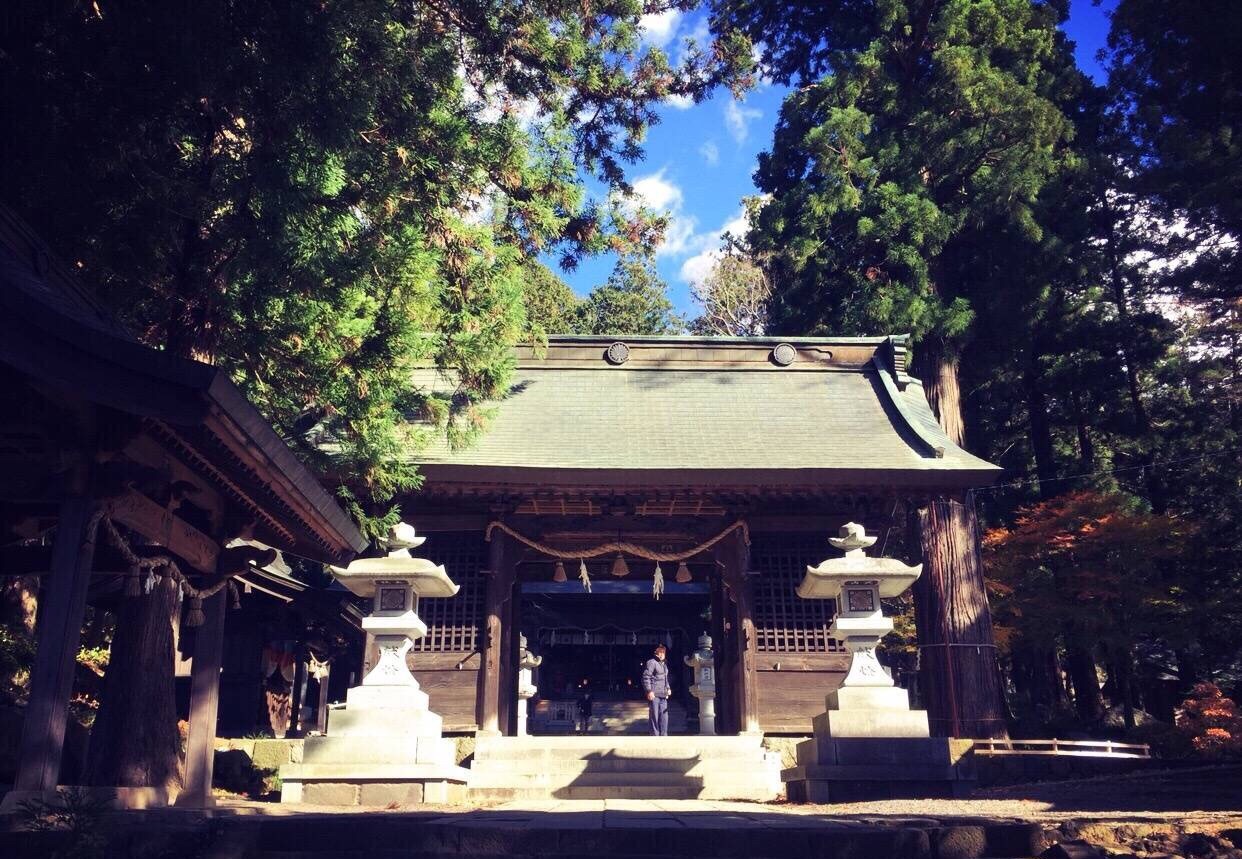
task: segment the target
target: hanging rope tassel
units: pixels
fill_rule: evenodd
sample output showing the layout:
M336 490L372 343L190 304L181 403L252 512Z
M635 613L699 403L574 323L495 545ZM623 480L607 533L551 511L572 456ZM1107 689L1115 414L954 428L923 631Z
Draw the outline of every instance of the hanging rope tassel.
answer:
M664 580L659 562L657 562L654 573L652 591L654 599L658 601L664 591Z
M580 560L580 565L579 578L582 582L585 590L588 594L592 592L591 580L584 560Z
M188 599L188 606L185 623L187 627L201 627L205 622L205 614L203 610L203 597L193 596Z

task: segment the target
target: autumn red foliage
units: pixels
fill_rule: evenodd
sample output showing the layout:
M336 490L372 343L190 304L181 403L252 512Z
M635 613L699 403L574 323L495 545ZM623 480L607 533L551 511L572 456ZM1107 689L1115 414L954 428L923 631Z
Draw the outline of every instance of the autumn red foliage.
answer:
M1194 685L1191 697L1184 701L1176 719L1177 729L1190 736L1196 752L1205 757L1214 758L1242 756L1242 713L1233 699L1225 697L1221 689L1214 684L1205 682Z

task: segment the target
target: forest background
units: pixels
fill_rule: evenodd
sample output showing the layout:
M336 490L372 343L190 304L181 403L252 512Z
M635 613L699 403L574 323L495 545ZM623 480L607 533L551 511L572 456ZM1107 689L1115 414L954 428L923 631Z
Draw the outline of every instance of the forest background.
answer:
M270 2L10 3L0 33L4 133L0 137L0 198L33 224L148 344L224 366L373 536L401 515L392 498L418 485L415 452L431 426L463 445L487 428L488 403L507 389L511 345L557 333L913 334L915 365L945 429L979 455L1006 467L1005 482L969 498L987 527L984 552L1014 734L1117 731L1176 746L1175 709L1193 692L1203 751L1239 749L1239 717L1216 696L1242 683L1242 353L1242 267L1237 240L1242 220L1242 10L1230 2L1122 0L1113 9L1100 83L1081 72L1063 29L1067 0L607 0L335 1L297 9ZM737 99L767 82L786 88L776 129L753 174L757 191L694 284L694 319L676 313L655 261L676 225L635 188L631 174L663 105L697 103L726 88ZM11 586L3 671L16 698L34 604ZM429 362L451 369L458 388L447 397L410 388L410 368ZM604 254L617 260L610 276L579 297L560 275ZM702 16L705 26L675 45L649 38L652 24L671 13Z

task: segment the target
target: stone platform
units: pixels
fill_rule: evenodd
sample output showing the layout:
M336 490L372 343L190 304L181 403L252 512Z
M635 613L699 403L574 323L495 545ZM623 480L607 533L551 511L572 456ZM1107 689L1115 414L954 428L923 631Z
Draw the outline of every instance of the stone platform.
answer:
M473 801L505 801L519 799L739 799L767 802L780 794L779 756L763 749L760 737L708 736L691 735L666 737L636 736L479 737L469 783L469 798Z
M309 737L304 742L301 761L281 767L281 802L326 805L384 807L391 804L450 803L463 801L469 771L455 764L455 741L442 737L442 718L428 709L428 695L416 687L359 686L348 690L346 708L329 712L327 736Z
M790 801L820 803L855 802L907 798L948 798L968 796L977 783L973 764L972 741L932 737L840 738L819 735L797 746L797 766L781 771Z

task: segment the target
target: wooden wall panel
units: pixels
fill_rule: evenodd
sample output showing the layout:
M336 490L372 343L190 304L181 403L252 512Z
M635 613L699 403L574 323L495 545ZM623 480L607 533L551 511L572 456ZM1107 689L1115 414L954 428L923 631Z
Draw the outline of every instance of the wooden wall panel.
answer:
M759 724L765 733L811 735L812 718L825 710L825 694L839 686L845 675L846 666L843 662L836 670L786 670L783 662L781 671L761 668L758 672Z
M472 732L477 730L475 706L478 668L467 666L458 671L452 666L445 668L419 668L415 665L415 673L423 690L428 693L430 709L442 717L445 732Z

